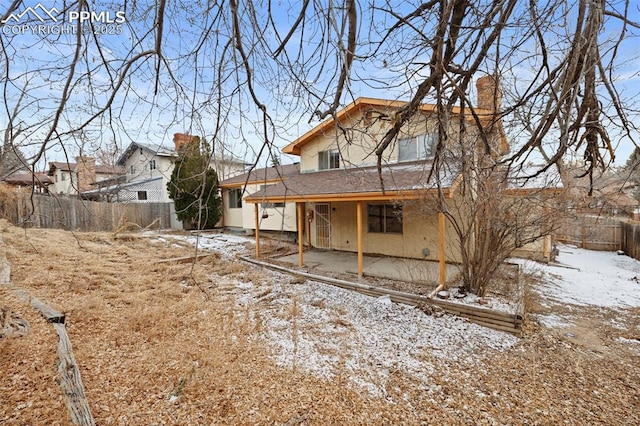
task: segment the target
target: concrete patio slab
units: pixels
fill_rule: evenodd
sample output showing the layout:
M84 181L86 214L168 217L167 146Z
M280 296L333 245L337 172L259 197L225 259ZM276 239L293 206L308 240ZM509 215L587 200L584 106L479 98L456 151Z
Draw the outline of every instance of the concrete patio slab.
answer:
M430 284L437 284L439 279L439 262L425 260L365 255L363 259L363 271L365 276L390 279L394 280ZM304 265L328 271L357 275L357 253L337 251L312 250L304 252ZM460 271L457 265L447 264L446 278L449 283ZM296 265L298 264L298 253L277 258L278 260Z

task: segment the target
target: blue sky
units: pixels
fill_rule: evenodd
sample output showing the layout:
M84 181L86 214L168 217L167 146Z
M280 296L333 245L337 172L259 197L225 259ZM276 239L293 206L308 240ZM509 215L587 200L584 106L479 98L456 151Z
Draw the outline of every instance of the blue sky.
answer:
M173 132L188 132L208 136L218 131L219 137L236 156L254 160L262 140L262 116L249 95L244 70L237 66L238 53L228 43L232 29L231 20L216 8L206 9L208 2L168 3L163 40L164 63L152 55L135 61L114 100L111 113L95 119L80 132L65 134L88 120L104 105L123 65L137 54L153 49L156 40L152 28L155 2L147 0L124 6L121 2L101 1L92 2L93 11L114 15L120 10L126 14L126 23L117 28L120 34L108 34L115 26L101 25L108 32L86 40L86 52L78 63L68 103L57 129L62 138L51 143L43 161L64 160L65 155L74 156L82 144L86 150L115 142L122 150L132 141L145 141L170 145ZM312 114L314 109L331 101L331 88L336 79L337 63L331 58L323 64L317 61L335 44L339 28L326 28L309 18L304 32L297 31L287 45L287 52L308 66L288 78L272 59L264 55L251 56L256 95L267 107L274 125L267 131L270 139L279 149L318 123ZM9 108L15 105L25 84L28 90L21 104L25 109L18 119L29 132L21 142L29 153L35 150L50 127L50 120L59 101L74 53L74 35L12 35L2 34L4 49L10 58L8 94ZM418 71L428 59L419 50L393 50L416 35L405 29L387 42L373 58L364 58L373 51L371 45L360 44L352 72L353 82L342 98L342 106L359 96L408 99L423 75ZM273 51L277 45L276 30L283 37L299 12L300 3L277 3L276 21L263 23L253 30L247 14L241 24L247 52ZM637 118L640 81L636 30L630 30L617 54L619 66L613 76L617 90L631 107L626 112ZM384 1L359 2L360 39L380 40L391 18L371 7L390 8ZM512 58L510 68L504 68L503 86L510 91L512 85L524 85L537 63L525 59L538 47L524 44ZM630 140L613 131L612 135L617 145L617 164L623 164L634 147ZM610 22L600 36L604 47L620 33L620 26ZM410 9L410 0L392 8L400 16ZM637 6L630 8L629 19L640 22L640 15ZM300 83L307 84L319 98L302 92ZM6 127L7 111L0 112L0 128ZM516 39L523 29L514 29L505 33ZM28 5L36 6L39 2L25 1L19 9L24 11ZM40 2L61 7L62 1ZM159 85L154 78L158 66L160 71ZM265 10L256 10L256 16L265 17ZM342 11L334 10L340 24ZM560 34L566 29L559 25L555 30ZM569 17L574 12L567 1ZM201 47L199 55L194 53L196 45ZM322 43L329 37L334 43Z

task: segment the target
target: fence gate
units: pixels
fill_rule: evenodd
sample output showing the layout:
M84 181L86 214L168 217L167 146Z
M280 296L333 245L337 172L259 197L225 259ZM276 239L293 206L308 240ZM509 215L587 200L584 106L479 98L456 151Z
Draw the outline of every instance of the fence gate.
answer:
M316 248L331 248L330 241L331 228L330 215L330 205L327 203L319 203L314 206L315 213L316 243Z

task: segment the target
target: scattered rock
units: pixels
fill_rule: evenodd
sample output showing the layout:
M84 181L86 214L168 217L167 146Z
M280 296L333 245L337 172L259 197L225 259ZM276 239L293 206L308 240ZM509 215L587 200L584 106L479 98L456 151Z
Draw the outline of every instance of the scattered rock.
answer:
M393 303L389 295L385 295L377 298L376 301L378 303L389 305L390 305Z

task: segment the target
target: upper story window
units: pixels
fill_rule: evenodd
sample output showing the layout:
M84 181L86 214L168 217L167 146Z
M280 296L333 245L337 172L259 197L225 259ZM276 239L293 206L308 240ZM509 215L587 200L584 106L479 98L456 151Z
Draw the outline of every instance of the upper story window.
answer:
M435 152L438 137L436 133L431 133L398 140L398 162L408 161L412 161L432 158Z
M63 171L61 174L61 181L65 181L66 179L66 175Z
M150 160L149 165L149 169L151 170L155 170L156 168L156 160Z
M319 164L318 169L321 170L336 169L340 167L340 158L338 150L328 150L319 152Z
M134 175L136 173L136 169L134 165L131 165L129 171L131 175Z
M242 189L238 188L234 188L236 189L229 189L227 193L228 194L228 198L229 208L242 208Z

